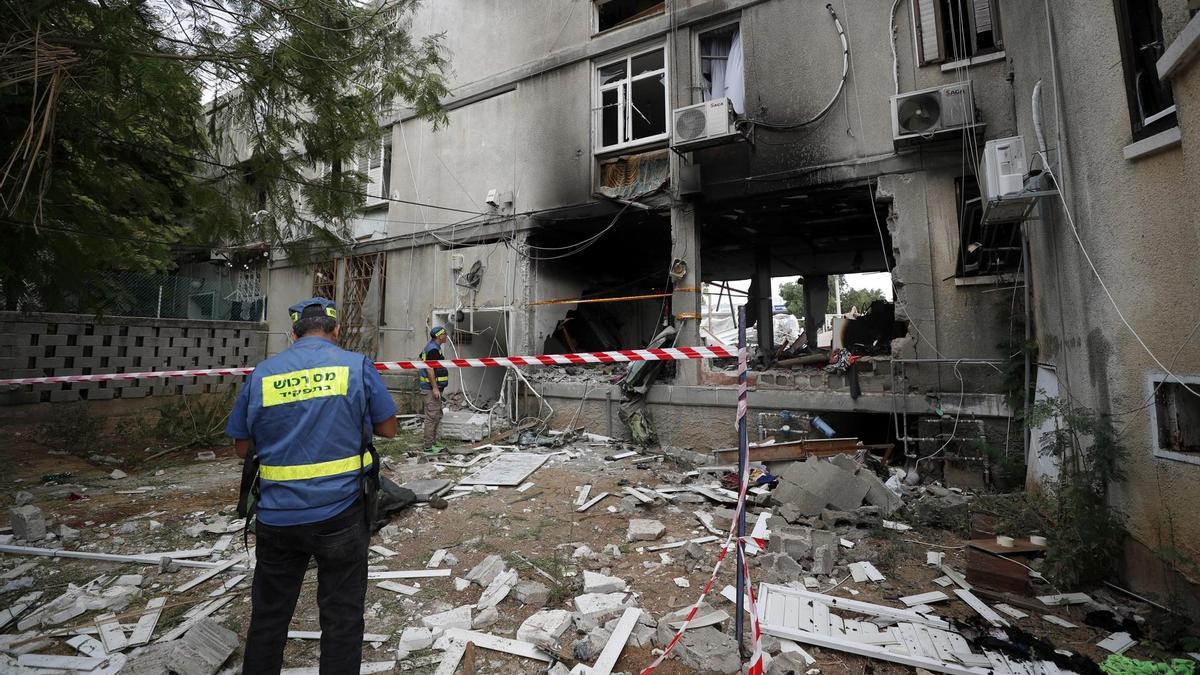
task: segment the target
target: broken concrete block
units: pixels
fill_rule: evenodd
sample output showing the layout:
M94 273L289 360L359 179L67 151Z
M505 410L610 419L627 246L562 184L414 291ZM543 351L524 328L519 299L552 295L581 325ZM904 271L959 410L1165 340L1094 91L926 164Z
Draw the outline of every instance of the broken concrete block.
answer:
M446 411L439 427L439 434L441 438L465 441L479 441L489 434L489 416L485 414L474 413L469 411Z
M814 546L813 551L813 558L812 573L820 575L827 575L831 573L836 563L835 553L836 551L836 546L821 545L823 546Z
M839 542L839 538L836 533L828 530L812 530L811 535L811 539L813 548L821 546L826 546L835 549Z
M572 559L590 559L594 558L596 554L594 552L590 547L585 544L578 547L575 550L572 554Z
M804 526L781 526L772 530L768 545L768 551L783 553L796 560L806 560L810 558L813 544L812 529Z
M549 601L550 593L550 589L542 583L535 581L524 581L517 584L513 590L513 597L519 602L525 605L543 606Z
M822 509L831 504L839 510L851 510L861 505L869 486L855 475L835 465L811 456L805 462L794 462L786 467L780 474L779 484L773 494L773 499L781 505L791 503L804 515L819 515Z
M472 605L464 605L453 609L421 618L421 626L445 630L452 628L470 629L472 624Z
M690 559L695 560L704 560L707 556L702 546L695 542L689 542L684 549L685 556Z
M772 658L770 665L766 668L765 673L768 675L805 675L809 668L804 659L798 652L781 652Z
M173 642L173 648L166 658L166 664L169 670L180 675L214 675L238 646L239 640L237 634L209 618L205 618L193 626L179 639Z
M465 578L469 581L485 588L501 573L505 570L507 566L500 555L493 554L488 556L468 572Z
M62 523L59 527L59 537L64 541L72 541L79 538L79 530L71 528Z
M584 584L583 588L585 593L608 593L624 591L628 588L627 584L624 580L617 577L609 576L590 571L584 570L583 575Z
M10 509L10 524L17 539L29 541L37 541L43 539L46 534L46 524L43 512L37 507L30 505L25 505Z
M118 530L118 534L132 534L138 531L138 521L130 521L122 524Z
M110 475L110 478L114 480L118 480L126 478L128 474L118 469L114 469Z
M151 644L139 649L130 656L125 665L120 671L121 675L168 675L168 667L166 661L169 655L174 651L175 642L168 642Z
M437 478L439 472L434 464L428 463L422 463L418 464L403 464L391 466L397 482L402 483L410 481L427 480Z
M630 519L627 532L627 540L631 542L636 541L653 541L662 537L665 532L665 526L659 520L643 519Z
M764 580L769 583L782 584L798 580L804 574L804 568L795 560L786 554L782 553L768 553L759 555L757 560L764 571Z
M517 630L516 639L537 644L548 642L555 643L571 624L571 613L564 610L540 610L525 620Z
M409 627L404 629L401 635L398 646L402 649L408 652L418 651L430 648L433 644L434 640L441 635L442 630L425 627Z
M456 591L460 592L466 590L471 584L471 582L467 580L462 578L456 577L453 582Z
M472 628L475 630L485 630L493 624L499 619L499 611L493 606L485 609L477 614L472 621Z
M137 574L128 574L126 575L122 575L118 577L114 584L118 586L124 586L137 587L141 586L144 580L144 576Z
M903 506L903 501L900 496L888 489L883 482L872 472L865 468L859 471L859 476L868 486L868 491L864 498L866 503L879 508L883 515L890 515Z
M603 547L602 552L606 555L608 555L614 558L621 558L622 554L619 546L615 544L607 544Z
M518 574L515 570L508 569L497 575L485 589L476 605L477 609L484 609L495 606L507 596L519 579Z
M741 665L738 653L738 646L734 638L712 627L687 630L677 644L674 652L679 662L700 672L741 673Z
M33 501L33 494L27 491L19 491L14 494L14 500L15 506L23 506L29 504Z
M416 502L428 502L450 486L451 481L447 479L431 479L429 480L418 480L406 482L400 486L413 492L416 497Z
M211 451L202 451L197 453L196 459L202 461L208 461L215 460L216 458L215 452Z
M628 593L610 593L606 594L583 594L573 599L577 611L581 614L598 620L610 614L618 612L633 604L632 600L627 598Z

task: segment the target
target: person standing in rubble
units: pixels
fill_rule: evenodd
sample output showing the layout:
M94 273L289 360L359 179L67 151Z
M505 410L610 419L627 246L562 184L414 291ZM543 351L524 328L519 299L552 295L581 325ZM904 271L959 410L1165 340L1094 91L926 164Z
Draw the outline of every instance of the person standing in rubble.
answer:
M423 449L425 453L434 454L441 451L443 447L437 443L437 431L443 416L442 395L448 384L448 370L444 368L424 369L419 370L419 382L423 395L424 404ZM445 359L440 347L448 341L446 329L439 325L430 331L430 339L418 358L423 361Z
M316 558L320 640L320 674L357 675L361 662L370 529L364 495L372 457L368 449L372 434L392 438L396 433L396 407L372 362L361 354L343 350L335 344L340 334L335 303L318 296L289 307L294 342L288 349L256 365L239 393L226 428L239 456L257 460L256 553L251 612L242 673L280 673L289 626L310 561Z

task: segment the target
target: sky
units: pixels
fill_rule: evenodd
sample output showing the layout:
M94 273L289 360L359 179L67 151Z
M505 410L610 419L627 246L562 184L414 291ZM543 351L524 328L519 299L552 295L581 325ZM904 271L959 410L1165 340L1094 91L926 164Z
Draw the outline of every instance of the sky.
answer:
M851 288L860 289L875 289L880 290L885 298L892 300L892 289L890 273L875 273L848 274L844 277L847 285ZM796 281L801 277L795 276L789 277L776 277L772 279L773 304L785 304L780 294L780 289L783 284ZM731 287L741 290L747 290L750 283L748 279L730 282Z

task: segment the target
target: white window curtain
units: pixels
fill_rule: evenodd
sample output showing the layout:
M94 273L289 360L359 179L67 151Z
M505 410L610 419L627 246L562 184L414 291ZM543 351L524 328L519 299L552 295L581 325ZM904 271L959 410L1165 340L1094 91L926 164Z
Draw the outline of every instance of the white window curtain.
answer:
M710 86L704 89L703 101L709 101L724 96L729 54L731 50L732 40L728 43L718 38L709 38L704 40L703 55L710 57L725 57L723 58L711 58L705 59L710 75Z
M744 78L742 42L739 29L733 34L728 59L725 63L722 74L724 95L731 100L735 112L741 115L744 111ZM714 68L714 86L716 81Z

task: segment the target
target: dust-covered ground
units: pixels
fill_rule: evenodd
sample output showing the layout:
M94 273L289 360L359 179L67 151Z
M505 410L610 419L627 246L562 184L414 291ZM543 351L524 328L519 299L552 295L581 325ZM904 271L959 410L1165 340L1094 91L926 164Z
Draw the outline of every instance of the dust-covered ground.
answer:
M583 593L584 570L619 577L629 584L628 602L645 611L643 623L652 627L668 613L692 606L708 580L721 547L720 541L650 552L646 547L710 535L694 512L718 513L717 528L727 527L718 510L728 507L695 496L669 500L655 494L650 504L624 493L625 488L681 487L700 483L713 484L720 474L689 473L695 468L649 450L629 459L606 459L627 448L580 439L560 448L522 448L552 455L528 480L532 487L483 490L449 499L444 510L422 504L404 510L372 541L386 550L371 555L371 570L425 570L435 552L444 548L453 562L451 576L396 580L420 590L409 596L370 584L366 604L366 631L387 638L364 646L364 662L397 662L381 672L434 673L442 653L436 649L398 650L404 629L421 625L421 618L480 601L482 586L458 582L489 555L497 555L525 581L544 583L549 598L522 605L512 592L498 604L495 620L476 630L511 639L533 613L548 610L576 611L574 599ZM221 550L194 560L221 561L247 552L234 512L241 464L229 447L188 446L163 454L128 426L90 419L91 428L72 431L45 425L7 425L0 433L5 471L0 481L10 504L27 501L44 513L50 535L45 541L11 543L88 552L136 555L224 546ZM251 576L239 564L182 593L175 590L205 572L201 569L165 569L159 564L120 563L0 554L0 582L0 608L9 607L33 591L43 592L0 636L0 647L8 653L74 654L65 639L94 626L97 613L114 612L127 627L135 623L152 597L167 599L154 638L179 625L187 611L221 596L233 598L211 617L243 637L249 620ZM836 566L826 575L800 574L816 578L816 589L837 596L901 607L898 597L942 589L952 598L935 606L938 616L978 623L976 612L932 581L944 572L926 563L926 551L942 551L946 565L963 572L967 557L959 535L920 526L904 533L865 524L837 531L853 548L839 547ZM1112 632L1085 625L1083 604L1032 611L1012 624L1098 662L1108 654L1094 645ZM110 588L118 575L139 574L144 578L122 604L18 630L19 621L72 587L94 582L92 589ZM417 431L382 444L387 474L398 481L427 476L455 480L490 460L465 468L435 466L415 453ZM827 673L901 672L910 668L830 649L806 648L816 662L805 667ZM568 669L581 654L590 665L596 654L576 649L576 641L603 642L603 625L621 614L619 610L596 621L573 620L555 649ZM543 671L548 663L483 650L473 658L476 673L526 673ZM652 662L670 631L660 626L654 639L626 646L613 672L637 672ZM309 573L291 628L318 631L315 568ZM318 640L291 639L286 650L285 667L315 667L319 651ZM709 607L735 615L734 605L718 593L736 577L730 555L706 600ZM632 518L657 520L665 527L659 540L630 542L626 535ZM845 564L868 559L887 577L882 583L854 583ZM590 485L590 495L611 494L582 513L575 502L583 485ZM655 673L707 672L670 658ZM1127 651L1128 656L1159 659L1166 655L1140 644ZM1049 624L1041 615L1054 614L1078 626L1069 630ZM759 558L750 558L755 584L765 576ZM241 573L249 576L224 592L222 586ZM468 455L439 458L453 464L472 460ZM716 627L732 635L732 617ZM240 646L225 666L237 669ZM763 507L750 506L751 526ZM777 653L780 644L767 637L766 646Z

